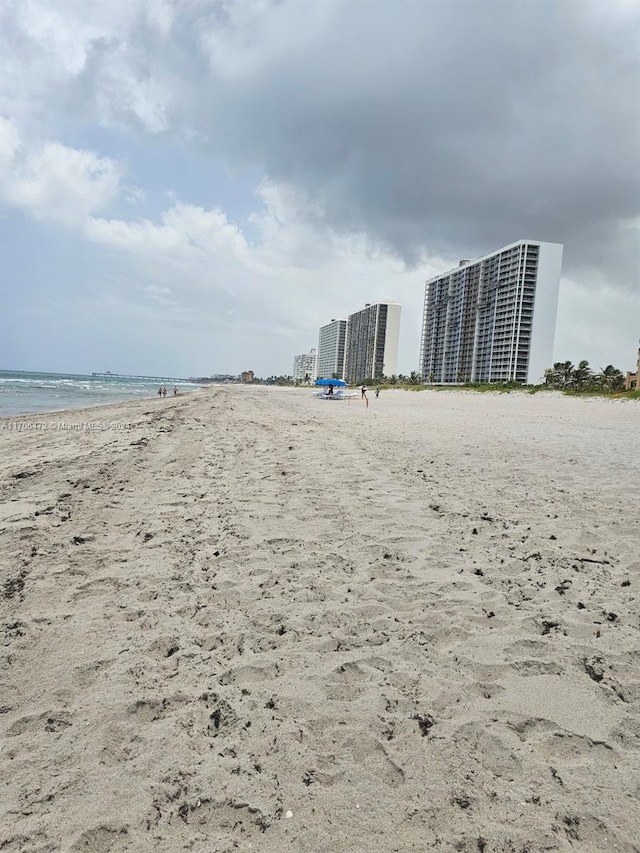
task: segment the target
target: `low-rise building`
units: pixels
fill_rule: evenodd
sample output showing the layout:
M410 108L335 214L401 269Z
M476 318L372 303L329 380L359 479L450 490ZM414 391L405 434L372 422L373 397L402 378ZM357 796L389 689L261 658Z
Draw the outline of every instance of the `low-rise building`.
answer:
M308 353L301 354L294 357L293 368L293 379L299 381L313 381L316 377L316 369L317 361L315 349L311 349Z
M640 347L638 350L638 356L636 368L636 372L627 372L626 377L625 386L625 390L640 390Z

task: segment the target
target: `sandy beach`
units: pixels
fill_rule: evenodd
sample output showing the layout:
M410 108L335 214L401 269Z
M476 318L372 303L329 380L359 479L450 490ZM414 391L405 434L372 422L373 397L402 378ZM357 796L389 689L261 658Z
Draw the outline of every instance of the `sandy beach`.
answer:
M558 395L384 392L366 409L360 400L323 403L306 390L222 387L195 394L0 422L0 601L3 643L0 661L0 850L5 853L164 851L224 852L397 853L434 850L491 853L640 851L640 403ZM87 422L111 425L109 429L69 428Z

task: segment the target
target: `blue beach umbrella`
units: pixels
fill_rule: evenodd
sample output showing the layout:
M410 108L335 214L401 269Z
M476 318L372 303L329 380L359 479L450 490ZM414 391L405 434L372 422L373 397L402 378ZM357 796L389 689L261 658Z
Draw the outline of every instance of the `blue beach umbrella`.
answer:
M344 387L348 384L346 382L340 379L326 379L322 378L316 380L315 384L318 386L327 386L340 387Z

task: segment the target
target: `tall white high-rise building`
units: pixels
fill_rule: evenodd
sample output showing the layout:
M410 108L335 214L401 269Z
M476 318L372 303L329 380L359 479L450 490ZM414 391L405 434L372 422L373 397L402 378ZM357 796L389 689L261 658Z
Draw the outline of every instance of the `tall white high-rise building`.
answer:
M316 350L312 349L307 353L301 354L294 357L293 370L293 379L303 381L306 379L315 380L316 376Z
M459 266L426 282L420 361L420 371L424 381L441 383L514 381L532 384L542 381L545 369L552 366L558 296L563 250L563 245L532 240L521 240L472 261L461 261Z
M366 379L377 379L395 374L397 370L397 364L401 311L401 306L393 302L377 302L366 306L361 310L348 316L347 325L344 378L352 384L359 383Z
M344 379L344 363L346 330L347 322L343 319L332 319L331 322L321 327L319 333L316 374L318 378L333 378Z

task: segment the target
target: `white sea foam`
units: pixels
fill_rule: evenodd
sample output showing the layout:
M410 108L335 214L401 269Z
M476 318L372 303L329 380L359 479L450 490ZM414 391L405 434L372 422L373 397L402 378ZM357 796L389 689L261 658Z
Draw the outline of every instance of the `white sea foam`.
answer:
M0 417L41 412L80 408L133 399L151 398L156 396L159 383L146 380L137 380L75 375L64 375L0 371ZM199 387L196 383L177 383L181 390L193 390Z

